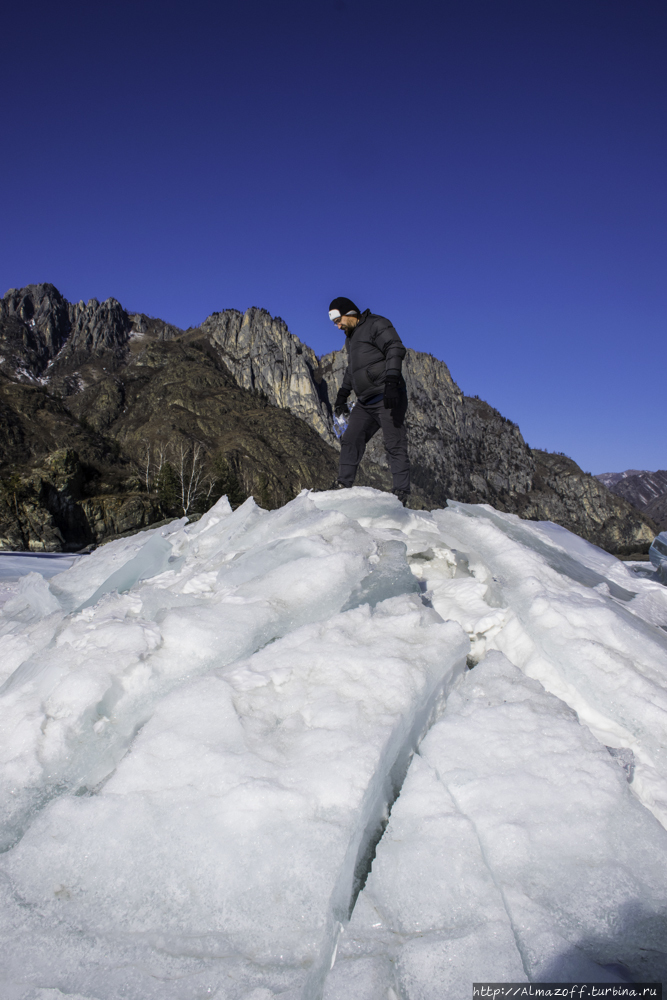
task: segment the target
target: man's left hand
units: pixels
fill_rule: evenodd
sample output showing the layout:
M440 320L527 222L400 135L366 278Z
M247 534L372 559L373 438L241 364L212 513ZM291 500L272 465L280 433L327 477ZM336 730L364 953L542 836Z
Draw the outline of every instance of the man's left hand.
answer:
M391 409L398 406L401 401L401 397L400 378L398 374L390 373L385 377L384 392L384 408Z

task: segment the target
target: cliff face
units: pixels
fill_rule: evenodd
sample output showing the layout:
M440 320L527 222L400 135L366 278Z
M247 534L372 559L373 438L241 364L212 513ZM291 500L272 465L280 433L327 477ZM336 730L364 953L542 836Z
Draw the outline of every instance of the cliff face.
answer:
M286 324L279 318L273 318L264 310L251 307L245 315L233 309L213 314L201 325L200 330L217 349L220 358L241 387L264 394L274 405L291 410L294 415L305 421L331 445L337 446L326 394L320 396L319 361L313 351L288 331Z
M648 517L625 500L610 493L596 478L585 473L567 456L534 450L535 468L532 491L519 499L516 511L522 517L534 520L551 520L592 541L607 550L621 556L645 553L658 528Z
M107 492L99 496L95 487L109 490L109 484L99 482L99 470L81 463L78 452L65 448L51 453L22 475L15 473L3 481L0 496L0 548L15 551L75 551L113 536L149 526L164 517L159 497L136 491L137 483L120 493Z
M44 284L9 292L0 303L0 435L3 475L16 469L29 478L38 464L60 447L75 452L86 471L76 504L87 504L94 492L108 499L85 515L93 541L113 531L113 510L144 494L138 493L147 446L157 450L167 442L200 443L209 457L222 456L235 469L245 489L266 504L283 503L302 487L326 488L335 477L337 441L333 432L331 407L344 373L345 351L339 350L319 358L277 319L260 309L214 313L200 327L184 331L141 314L127 314L116 300L69 304L53 286ZM516 426L480 399L463 396L443 361L408 349L404 369L410 400L407 422L416 504L442 508L448 499L488 503L526 518L554 520L618 555L647 550L657 526L565 457L530 450ZM392 488L380 435L370 443L358 483ZM155 497L135 515L144 520L162 516ZM11 505L6 497L4 524L11 522Z

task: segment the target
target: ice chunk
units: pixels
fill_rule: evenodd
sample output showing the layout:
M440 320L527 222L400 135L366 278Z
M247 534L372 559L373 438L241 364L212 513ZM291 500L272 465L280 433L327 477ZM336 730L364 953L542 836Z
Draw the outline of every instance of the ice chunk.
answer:
M348 418L344 415L334 415L333 420L333 429L335 434L338 439L341 439L348 425Z
M511 611L503 628L494 635L489 645L503 651L518 666L568 703L604 744L632 748L637 760L633 790L667 825L667 634L638 616L608 574L606 578L577 559L578 542L566 552L519 518L479 506L454 504L446 511L434 512L433 517L452 545L473 550L485 568L478 578L489 587L491 595ZM640 592L660 585L637 579L635 585Z
M97 588L117 570L127 563L155 536L168 537L181 534L187 522L187 518L182 518L160 527L146 530L129 537L114 540L100 546L89 555L80 559L68 570L60 574L50 582L50 588L66 610L71 611L92 595ZM198 522L189 529L191 530L197 526Z
M664 942L667 923L667 833L630 793L622 771L565 705L522 674L497 652L491 652L452 693L443 716L428 733L411 767L348 930L339 947L339 958L327 985L326 1000L342 997L342 985L355 975L366 989L383 974L381 990L391 989L406 1000L439 1000L443 996L467 996L474 981L654 981L664 977L667 964Z
M654 540L649 550L649 557L652 564L656 567L657 573L662 583L667 585L667 532L661 532Z
M407 546L401 541L390 540L379 542L376 553L370 556L371 572L360 583L348 600L344 610L366 603L374 606L379 602L400 594L420 592L419 583L411 571L407 561Z
M667 974L667 833L632 795L621 769L564 705L494 652L490 654L453 694L445 714L426 737L421 752L475 828L486 861L504 898L530 980L594 980L597 966L622 963L637 981L653 981Z
M35 621L61 610L59 603L51 591L47 582L40 573L32 571L20 578L15 595L6 602L2 610L2 618L5 622L18 622L27 623Z
M387 526L401 528L410 518L411 511L406 510L394 494L381 492L367 487L353 487L349 489L309 493L311 501L321 510L336 510L357 521L365 527L380 520Z
M41 630L5 638L11 672L3 688L5 725L0 737L2 823L0 841L6 847L18 839L34 814L55 794L93 788L113 770L161 698L184 679L231 663L302 624L335 615L355 594L354 605L417 588L405 560L405 546L392 542L387 551L356 523L337 512L320 511L306 496L269 515L249 500L233 514L223 509L222 516L210 517L204 527L182 525L166 540L155 532L148 543L157 555L147 572L160 571L173 545L182 566L143 583L138 580L126 597L115 593L116 587L146 573L145 547L116 571L113 589L93 605L68 618L54 613ZM84 590L86 580L79 575L75 589ZM99 573L91 556L90 574Z
M419 553L410 560L413 574L422 582L425 589L424 596L444 620L452 619L459 622L468 635L471 643L471 663L476 663L484 656L488 645L506 624L512 615L507 607L496 607L487 573L482 573L482 579L471 574L469 559L452 549L439 548L435 553Z
M330 964L338 926L346 922L365 853L402 781L412 750L464 666L468 643L456 624L444 624L412 594L380 603L373 611L366 605L294 631L240 663L182 687L162 700L116 771L96 797L63 797L43 811L0 867L20 897L57 922L65 911L69 928L84 938L130 935L149 960L158 938L169 953L197 953L212 934L219 955L234 956L246 983L261 972L266 988L279 985L289 968L295 985L303 984L303 969L312 967L306 995L316 997ZM100 968L92 963L75 987L86 992ZM167 997L164 983L157 982L144 996ZM215 982L227 982L229 964L218 963ZM95 961L114 963L110 954Z
M590 558L580 558L584 553L597 548L561 528L555 532L545 529L544 522L537 527L529 522L523 521L515 515L503 515L487 505L470 505L448 500L448 508L470 516L473 511L476 518L489 520L510 538L531 549L543 558L544 563L559 573L589 588L595 588L604 585L613 596L624 601L629 601L635 596L634 592L619 585L601 573ZM554 537L561 541L569 540L568 536L577 540L574 544L570 543L570 548L577 552L567 551L562 545L554 544ZM601 556L607 556L606 560L600 560L605 565L615 558L597 549ZM553 529L561 527L553 525Z
M461 997L471 995L473 981L525 981L525 972L501 894L485 862L474 825L460 810L432 767L416 755L379 847L369 880L360 897L347 934L341 940L338 960L327 983L326 1000L339 996L353 969L362 982L380 973L369 961L392 960L380 966L385 976L377 996L385 996L390 988L407 1000L440 1000L442 996ZM366 963L359 965L358 954L363 954Z
M112 574L97 588L93 594L78 607L77 611L81 611L96 604L101 597L111 592L125 593L139 581L149 579L162 573L169 567L169 562L172 557L172 549L170 543L157 533L142 547L136 555Z
M11 665L16 667L3 686L5 725L0 737L2 824L0 842L6 847L20 837L31 816L54 795L71 789L95 787L115 766L161 697L182 679L232 662L305 622L325 618L340 609L372 568L368 559L378 548L371 537L341 514L321 512L306 498L269 515L249 500L233 514L209 519L204 528L181 526L166 540L156 533L97 590L109 590L93 605L66 619L61 612L53 626L13 641ZM138 578L168 566L172 539L183 566L141 585ZM137 578L132 597L114 592ZM74 588L85 592L85 577L79 575ZM88 569L93 578L99 570L91 556ZM262 527L265 519L273 520L273 530Z

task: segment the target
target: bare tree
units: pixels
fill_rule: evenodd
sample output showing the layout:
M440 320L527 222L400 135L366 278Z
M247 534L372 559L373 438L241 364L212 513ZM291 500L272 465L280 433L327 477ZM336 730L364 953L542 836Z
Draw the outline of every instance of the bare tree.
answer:
M157 481L163 468L168 461L173 448L172 442L167 442L161 441L156 445L155 454L155 458L153 464L153 482Z
M140 464L140 470L142 478L144 481L147 492L151 492L153 478L151 474L151 446L149 442L146 445Z
M149 492L157 489L158 493L164 488L163 473L171 483L171 504L178 503L185 515L201 502L209 499L215 487L215 476L206 472L206 458L203 447L199 442L190 443L171 441L146 444L139 464L141 476Z
M150 442L146 443L141 460L139 464L141 476L145 484L147 492L151 492L155 487L159 479L162 468L168 460L173 447L171 442L159 441L156 446L152 449Z
M179 500L185 516L200 500L210 497L214 484L211 477L206 475L203 450L201 445L197 442L191 445L185 445L181 442L176 452L175 469L180 491Z

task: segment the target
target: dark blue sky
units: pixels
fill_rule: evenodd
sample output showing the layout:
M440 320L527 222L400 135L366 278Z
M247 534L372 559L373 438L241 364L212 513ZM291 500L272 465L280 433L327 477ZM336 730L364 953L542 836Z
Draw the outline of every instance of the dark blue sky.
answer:
M212 311L261 305L321 354L340 345L342 337L326 318L329 299L342 293L392 319L407 345L442 358L465 393L479 395L517 422L530 445L566 452L591 472L667 467L665 363L667 232L667 6L664 0L450 0L408 3L370 0L199 2L27 3L5 9L0 77L3 104L1 290L51 280L69 299L117 297L124 305L184 326L198 324Z

